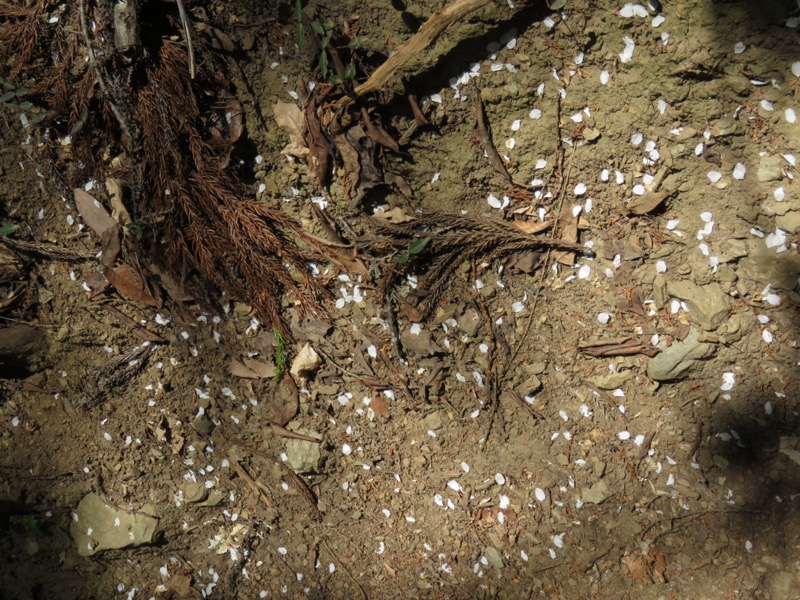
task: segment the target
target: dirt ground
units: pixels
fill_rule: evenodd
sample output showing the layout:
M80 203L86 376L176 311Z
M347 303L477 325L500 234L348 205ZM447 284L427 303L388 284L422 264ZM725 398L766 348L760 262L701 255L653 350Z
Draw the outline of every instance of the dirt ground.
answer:
M562 216L592 255L538 252L460 264L429 318L411 307L418 278L403 280L394 307L406 362L397 358L377 281L319 264L320 277L331 290L330 321L300 319L292 301L283 304L294 338L286 348L299 394L299 413L282 429L271 425L287 391L273 379L284 345L272 330L253 320L249 307L223 299L213 313L192 303L155 309L113 295L90 299L83 280L98 268L95 260L37 259L38 303L30 322L44 333L47 347L34 364L0 365L5 388L0 394L0 598L632 598L800 598L800 459L797 375L800 194L794 184L800 133L798 10L785 2L666 1L658 15L640 6L569 0L560 12L539 5L516 12L500 0L494 14L479 11L456 25L408 67L408 78L430 123L384 159L410 187L410 198L394 188L375 191L356 207L345 199L340 169L326 194L308 174L306 160L281 153L290 139L273 114L277 101L302 106L314 74L298 46L293 3L215 3L208 12L247 56L234 80L245 109L253 192L319 234L314 205L345 222L357 213L408 217L423 209L536 223ZM1 155L3 221L21 225L13 237L95 254L100 242L81 222L71 196L61 197L40 169L15 112L5 110ZM360 82L442 4L343 0L306 6L309 19L358 29ZM479 88L495 143L516 186L495 173L474 131L474 89ZM407 104L395 98L382 109L391 134L400 139L414 119ZM146 346L105 305L169 341ZM124 528L146 543L101 551ZM290 439L289 431L319 440Z

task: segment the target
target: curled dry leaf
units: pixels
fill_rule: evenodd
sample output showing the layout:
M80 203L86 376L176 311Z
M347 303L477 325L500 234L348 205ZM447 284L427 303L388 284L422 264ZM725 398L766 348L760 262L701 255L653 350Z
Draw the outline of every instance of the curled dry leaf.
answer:
M297 413L299 406L299 399L297 386L290 374L286 373L281 380L275 387L270 401L270 405L273 415L273 419L281 426L285 426Z
M122 296L128 299L136 301L146 305L161 308L163 303L160 298L150 290L144 278L132 269L129 265L122 264L114 268L108 267L102 272L108 280L117 290Z
M558 220L562 228L559 238L563 241L571 243L576 243L578 239L578 215L573 214L572 208L565 203ZM573 265L575 261L575 252L555 252L554 257L560 263L569 266Z
M77 209L84 221L100 238L102 251L100 263L108 267L114 263L120 251L120 229L116 220L111 216L103 205L91 195L82 189L78 188L73 190Z
M515 227L528 234L536 234L546 230L552 227L553 223L552 221L535 222L516 220L513 223Z
M388 414L388 407L385 399L380 396L375 396L371 401L369 406L374 411L375 415L381 418L386 418Z
M399 207L395 207L390 210L377 211L373 217L384 220L390 223L399 224L415 220L415 217L409 216Z
M301 109L292 103L278 101L272 106L274 117L279 127L286 133L290 140L288 145L283 148L282 153L292 155L297 157L301 157L309 154L309 150L304 141L305 121Z
M241 361L231 360L228 366L229 373L234 376L249 379L267 379L276 376L276 368L274 364L249 358L245 358Z
M628 212L635 215L643 215L653 211L671 194L668 192L646 192L646 193L633 199L627 206Z
M117 224L102 204L87 192L77 187L74 191L75 202L78 212L88 227L90 227L100 239L107 230L117 228Z

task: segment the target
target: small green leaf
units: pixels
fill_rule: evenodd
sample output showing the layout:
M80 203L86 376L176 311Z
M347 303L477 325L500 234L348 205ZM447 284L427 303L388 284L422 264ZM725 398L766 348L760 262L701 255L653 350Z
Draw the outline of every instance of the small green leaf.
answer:
M332 73L329 78L328 81L333 85L339 85L342 83L340 78L339 77L336 73Z
M0 102L4 102L4 103L10 100L16 96L15 92L11 91L13 92L8 92L0 96Z
M4 237L9 235L15 231L19 227L17 224L10 223L6 224L0 225L0 237Z
M298 25L297 36L298 47L302 50L305 45L305 30L302 25Z
M312 21L311 26L315 33L320 36L324 36L325 35L325 31L322 25L317 21Z
M2 86L6 88L7 89L11 89L11 90L15 89L15 86L9 82L1 78L0 79L0 83L2 83Z
M29 90L22 88L19 89L15 90L15 94L17 97L21 97L27 95Z
M552 0L552 2L549 2L548 5L551 10L559 10L561 9L567 4L568 0Z
M427 237L423 237L413 241L409 247L409 254L413 255L418 254L425 248L430 241L431 238Z
M408 250L403 253L398 259L399 265L404 265L408 263L412 255L419 254L427 245L430 241L430 237L415 239L410 245Z
M25 111L29 110L33 108L33 104L31 102L25 101L20 103L19 104L18 108L23 111Z
M356 68L354 63L350 63L345 71L344 75L345 79L354 79L355 77L356 72Z
M323 81L327 79L328 65L328 59L327 54L323 51L320 55L319 66Z

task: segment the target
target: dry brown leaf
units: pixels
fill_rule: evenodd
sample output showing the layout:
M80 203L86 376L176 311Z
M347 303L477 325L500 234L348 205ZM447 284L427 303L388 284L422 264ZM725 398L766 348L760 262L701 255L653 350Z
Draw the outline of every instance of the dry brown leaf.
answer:
M578 216L573 215L571 207L565 206L558 221L562 224L562 229L559 238L563 241L572 243L576 243L578 239ZM575 262L575 252L558 252L554 254L555 259L560 263L571 267Z
M369 406L377 416L381 418L385 418L388 414L388 406L385 400L379 396L375 396L371 401Z
M415 218L406 214L400 207L395 207L390 210L385 210L374 213L373 217L384 220L390 223L397 224L403 223L415 220Z
M161 308L162 304L161 300L153 294L142 277L135 273L131 267L125 264L112 268L106 268L103 272L108 281L112 284L123 297L150 306Z
M123 195L123 185L120 179L108 177L105 181L106 190L108 194L111 207L111 216L120 226L125 226L133 222L127 209L124 204ZM121 166L123 163L116 158L112 161L112 165Z
M273 415L273 420L277 422L280 426L285 426L297 413L299 405L298 389L291 375L286 372L278 385L274 389L270 404Z
M106 229L101 235L101 249L102 249L100 261L102 265L107 267L112 265L116 261L121 249L119 231L118 227Z
M636 557L628 555L622 559L629 572L631 578L635 581L649 581L650 579L646 563L646 559L642 556Z
M117 223L109 214L99 201L83 189L77 188L74 191L74 196L77 209L87 226L90 227L101 239L105 231L118 227Z
M653 579L661 583L666 583L666 573L667 565L666 556L661 552L657 550L649 552L649 556L652 564Z
M645 192L644 194L633 199L626 207L631 214L638 215L643 215L653 211L671 194L668 192Z
M248 358L244 358L241 362L235 360L231 360L228 366L229 373L234 376L249 379L262 379L271 378L276 375L276 368L273 364Z
M537 234L550 228L554 225L552 221L544 221L536 223L528 221L515 220L512 224L525 233L532 234Z
M288 145L283 148L282 153L300 157L310 154L304 140L304 133L306 128L303 113L300 108L293 103L278 101L272 106L275 119L278 125L288 136L290 141Z
M233 96L227 97L226 112L226 119L228 123L228 136L231 144L235 143L242 135L245 129L244 122L244 111L242 105L237 98Z

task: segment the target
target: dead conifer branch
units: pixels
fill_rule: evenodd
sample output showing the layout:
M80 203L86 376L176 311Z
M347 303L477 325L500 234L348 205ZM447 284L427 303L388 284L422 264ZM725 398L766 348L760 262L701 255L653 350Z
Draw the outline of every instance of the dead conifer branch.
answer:
M530 235L500 220L486 217L435 212L425 212L409 223L394 224L372 221L377 236L363 240L364 245L373 252L387 252L391 249L398 253L408 250L412 242L424 238L430 238L423 254L428 261L420 278L419 290L423 297L421 304L426 313L430 312L442 295L451 277L462 263L474 260L498 260L513 253L549 249L562 249L589 255L593 254L582 245L547 237ZM421 261L408 261L409 266L397 265L390 270L383 282L384 289L391 289L399 277Z

